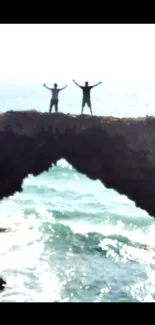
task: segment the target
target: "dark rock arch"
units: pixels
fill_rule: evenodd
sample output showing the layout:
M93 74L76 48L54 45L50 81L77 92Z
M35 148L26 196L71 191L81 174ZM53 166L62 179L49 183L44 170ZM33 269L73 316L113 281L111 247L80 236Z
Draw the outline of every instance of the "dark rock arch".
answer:
M45 170L62 158L66 159L75 168L80 172L85 174L92 179L100 179L106 187L114 189L120 193L128 196L139 207L147 211L150 215L155 216L155 118L151 117L139 118L124 118L122 119L110 117L93 117L85 115L79 116L59 113L57 114L39 113L35 111L25 111L23 112L9 112L0 115L0 199L22 190L22 180L29 174L37 175Z

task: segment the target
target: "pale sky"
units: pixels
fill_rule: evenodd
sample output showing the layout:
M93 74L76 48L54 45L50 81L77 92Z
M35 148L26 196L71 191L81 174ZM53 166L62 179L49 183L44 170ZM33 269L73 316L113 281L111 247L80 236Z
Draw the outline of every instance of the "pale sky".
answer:
M144 79L146 82L150 80L155 80L155 24L58 24L0 24L0 80L13 81L28 80L30 81L53 82L54 80L66 82L75 78L79 83L88 80L95 82L107 80L126 80L135 81Z

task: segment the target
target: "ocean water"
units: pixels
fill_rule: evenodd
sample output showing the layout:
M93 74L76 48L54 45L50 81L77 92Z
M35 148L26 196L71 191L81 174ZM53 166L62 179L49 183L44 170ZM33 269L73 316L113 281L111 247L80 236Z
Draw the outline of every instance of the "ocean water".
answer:
M99 180L94 181L79 173L66 161L62 159L55 166L36 177L29 175L23 182L23 191L0 201L0 227L6 227L8 232L0 233L0 272L7 282L7 287L0 295L0 302L20 301L29 302L39 301L60 302L115 302L138 302L155 301L155 228L154 219L144 211L135 207L134 203L124 196L111 189L107 189ZM155 94L153 84L147 85L138 83L133 85L125 83L113 84L105 81L102 85L92 90L92 96L93 110L96 115L135 116L154 115L155 109ZM43 112L48 111L50 96L50 92L42 87L42 83L33 84L0 82L0 113L9 110L15 110L36 109ZM60 94L60 111L79 114L81 104L81 90L70 84L68 88ZM88 113L87 107L84 113Z

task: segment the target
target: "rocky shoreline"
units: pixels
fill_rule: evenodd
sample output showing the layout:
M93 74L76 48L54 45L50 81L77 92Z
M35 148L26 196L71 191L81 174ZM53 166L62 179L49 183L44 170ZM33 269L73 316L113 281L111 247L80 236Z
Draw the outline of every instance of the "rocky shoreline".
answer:
M155 117L133 118L127 118L101 117L85 115L74 115L58 113L40 113L36 111L25 111L23 112L8 112L0 115L0 199L13 194L17 191L22 191L22 180L29 174L37 175L50 167L62 158L66 159L73 167L93 180L99 179L107 188L115 189L118 193L124 194L134 201L137 206L147 211L151 216L155 217ZM5 280L0 277L0 290L4 289L6 284ZM7 230L4 228L0 228L0 233Z

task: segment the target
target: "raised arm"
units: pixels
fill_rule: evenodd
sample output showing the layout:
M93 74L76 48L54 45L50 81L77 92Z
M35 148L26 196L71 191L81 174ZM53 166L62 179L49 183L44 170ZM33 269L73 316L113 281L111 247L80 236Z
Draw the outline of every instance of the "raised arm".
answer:
M91 87L91 88L95 87L102 83L103 82L100 82L96 84L92 86Z
M43 87L44 87L48 89L49 90L51 90L51 88L47 87L45 83L44 82Z
M73 81L78 87L83 88L83 87L78 84L74 79Z
M59 88L59 92L60 91L66 88L68 85L64 86L63 88Z

